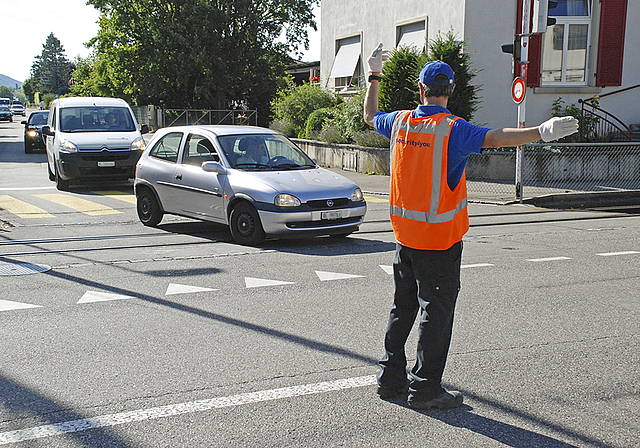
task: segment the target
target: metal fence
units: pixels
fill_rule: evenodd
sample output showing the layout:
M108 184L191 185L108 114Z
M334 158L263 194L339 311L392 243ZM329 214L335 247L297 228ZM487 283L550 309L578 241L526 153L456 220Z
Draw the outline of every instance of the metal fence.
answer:
M158 127L166 127L186 125L217 125L221 124L234 125L257 125L257 110L206 110L184 109L163 109L159 115L159 120Z
M631 143L585 144L532 144L524 146L522 173L523 197L533 197L549 194L583 192L594 192L640 190L640 143ZM514 200L516 196L515 185L516 155L514 151L488 151L481 155L471 157L466 170L469 195L483 196L488 199L503 200Z

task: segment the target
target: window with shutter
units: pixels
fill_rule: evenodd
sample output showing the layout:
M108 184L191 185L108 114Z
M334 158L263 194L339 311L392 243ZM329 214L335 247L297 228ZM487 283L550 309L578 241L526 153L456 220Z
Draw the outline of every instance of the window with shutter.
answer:
M627 0L601 0L601 7L598 52L596 75L596 86L622 86L622 75L626 21L627 11Z

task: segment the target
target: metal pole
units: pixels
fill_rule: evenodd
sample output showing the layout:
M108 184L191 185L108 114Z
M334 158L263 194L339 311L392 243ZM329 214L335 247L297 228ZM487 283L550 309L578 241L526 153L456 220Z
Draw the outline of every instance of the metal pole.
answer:
M526 89L528 69L528 45L530 29L530 16L531 0L523 0L521 43L521 75L525 83L525 89ZM522 173L523 159L524 155L522 146L517 146L516 151L516 168L515 177L516 199L522 202L523 198L523 190ZM526 103L526 94L524 99L518 106L518 128L525 128Z

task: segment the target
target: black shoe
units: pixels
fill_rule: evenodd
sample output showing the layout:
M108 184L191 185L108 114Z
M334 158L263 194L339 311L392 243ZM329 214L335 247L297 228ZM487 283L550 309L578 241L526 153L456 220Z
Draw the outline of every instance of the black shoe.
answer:
M430 399L421 399L410 396L408 399L408 406L413 409L421 410L432 409L449 409L456 408L462 405L463 397L459 391L447 391L443 390L442 394Z
M379 395L381 399L389 399L397 397L407 395L409 387L409 383L408 380L405 384L399 387L392 388L390 387L378 386L377 390L377 394Z

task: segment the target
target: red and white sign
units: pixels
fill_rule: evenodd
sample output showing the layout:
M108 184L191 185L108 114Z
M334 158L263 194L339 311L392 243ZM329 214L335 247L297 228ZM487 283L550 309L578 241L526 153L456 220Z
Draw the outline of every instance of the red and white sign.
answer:
M512 87L512 99L516 104L520 104L524 100L526 91L526 87L524 79L521 77L517 77L513 80Z

